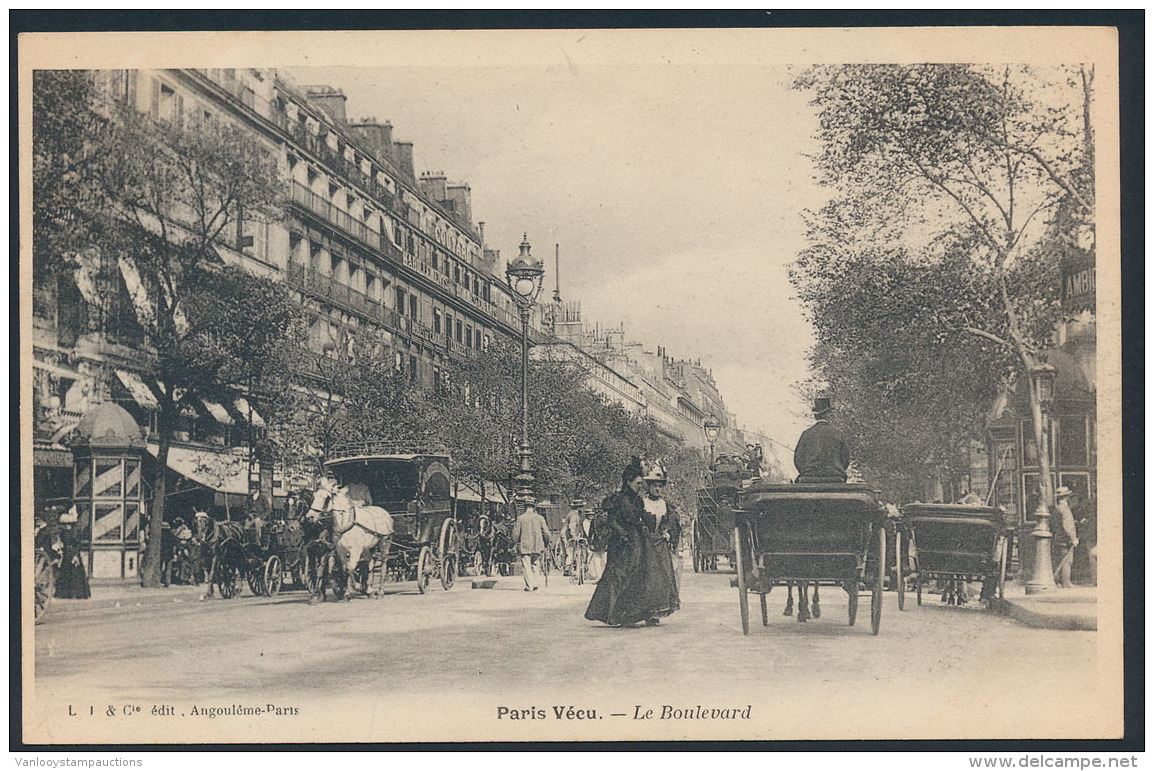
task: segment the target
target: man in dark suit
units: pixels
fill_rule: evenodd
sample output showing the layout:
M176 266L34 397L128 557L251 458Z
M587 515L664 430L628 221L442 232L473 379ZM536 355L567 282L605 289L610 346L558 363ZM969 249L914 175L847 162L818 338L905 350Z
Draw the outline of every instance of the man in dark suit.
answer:
M844 483L847 477L846 472L850 459L848 446L837 430L830 424L828 417L833 410L829 397L820 397L815 399L813 410L816 423L802 433L795 448L794 463L799 473L796 482L801 483Z

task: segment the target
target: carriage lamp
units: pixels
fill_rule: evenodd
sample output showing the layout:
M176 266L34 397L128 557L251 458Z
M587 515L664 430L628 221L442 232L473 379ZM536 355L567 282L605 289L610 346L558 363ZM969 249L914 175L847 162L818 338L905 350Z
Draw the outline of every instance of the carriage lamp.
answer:
M710 466L714 465L714 459L715 443L720 431L721 425L713 415L709 415L703 423L704 431L710 447Z
M535 479L532 470L532 454L528 437L528 328L531 311L541 290L544 271L542 262L532 258L526 232L520 245L518 257L507 264L506 273L507 281L519 310L522 327L522 408L521 445L518 453L520 460L520 469L514 480L517 486L515 497L525 506L535 501L534 488Z
M1049 526L1050 513L1048 505L1052 489L1049 440L1049 411L1054 401L1054 386L1057 374L1056 368L1046 362L1038 362L1029 369L1030 384L1039 407L1041 430L1041 444L1038 448L1039 476L1039 491L1038 504L1034 512L1035 526L1031 534L1034 544L1034 557L1031 575L1026 585L1026 594L1039 594L1055 588L1052 571L1051 549L1052 533Z

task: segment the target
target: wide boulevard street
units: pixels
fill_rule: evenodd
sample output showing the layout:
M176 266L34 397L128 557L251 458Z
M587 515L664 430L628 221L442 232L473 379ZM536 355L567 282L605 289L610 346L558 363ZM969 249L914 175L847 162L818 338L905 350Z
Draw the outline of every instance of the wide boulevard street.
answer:
M594 587L556 579L536 593L525 593L519 577L502 578L492 590L473 589L465 577L448 593L437 586L423 597L412 584L397 584L385 597L310 605L304 592L286 592L275 598L244 596L230 600L187 601L116 608L55 607L36 631L34 710L40 725L56 741L323 741L327 739L396 740L763 738L1042 736L1078 730L1072 712L1039 705L1033 694L1070 693L1071 703L1095 698L1096 633L1032 629L977 607L947 608L936 598L919 608L911 597L899 613L895 594L886 592L880 636L871 635L866 595L855 627L847 626L846 594L838 588L822 592L822 619L803 624L782 615L785 594L772 593L768 628L761 625L755 596L750 636L742 637L732 573L686 574L682 578L683 609L657 627L616 629L583 620L583 610ZM700 709L728 710L704 718Z

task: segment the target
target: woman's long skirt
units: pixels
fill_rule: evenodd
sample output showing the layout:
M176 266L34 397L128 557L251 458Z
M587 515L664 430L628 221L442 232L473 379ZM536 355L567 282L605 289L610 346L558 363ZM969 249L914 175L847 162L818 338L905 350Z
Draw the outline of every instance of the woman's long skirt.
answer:
M585 613L585 619L604 622L612 626L635 624L654 618L671 615L680 606L669 547L663 539L648 533L635 535L629 544L611 544L605 569Z

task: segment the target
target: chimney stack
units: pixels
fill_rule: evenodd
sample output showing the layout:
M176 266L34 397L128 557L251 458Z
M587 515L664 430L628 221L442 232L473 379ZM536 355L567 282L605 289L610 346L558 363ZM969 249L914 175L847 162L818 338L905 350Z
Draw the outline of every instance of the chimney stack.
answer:
M472 228L471 207L471 191L469 185L465 183L448 185L446 191L447 193L446 198L451 201L454 212L457 214L461 224L466 227Z
M394 142L393 146L394 150L396 164L399 172L406 175L409 179L415 179L413 155L413 142Z
M326 113L338 124L343 124L347 123L346 112L346 105L347 99L342 90L326 85L303 86L305 94L309 100Z
M383 161L389 161L393 159L392 125L388 120L381 124L375 118L371 117L349 126L355 136L359 137L368 147L377 159Z
M426 171L421 176L419 182L419 187L422 193L429 198L438 203L447 199L446 188L447 179L443 172L436 172Z

